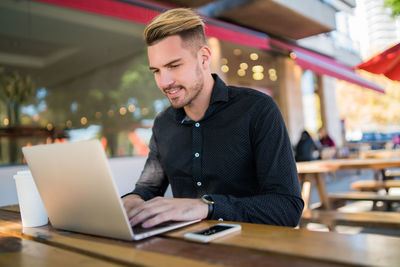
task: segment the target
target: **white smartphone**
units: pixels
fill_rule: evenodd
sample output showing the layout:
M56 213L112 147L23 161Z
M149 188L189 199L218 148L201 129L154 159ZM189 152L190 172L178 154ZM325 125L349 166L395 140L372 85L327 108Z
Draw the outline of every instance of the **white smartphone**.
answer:
M193 241L205 243L210 242L210 241L215 239L241 230L241 225L233 224L221 223L219 223L212 226L193 233L186 233L183 238Z

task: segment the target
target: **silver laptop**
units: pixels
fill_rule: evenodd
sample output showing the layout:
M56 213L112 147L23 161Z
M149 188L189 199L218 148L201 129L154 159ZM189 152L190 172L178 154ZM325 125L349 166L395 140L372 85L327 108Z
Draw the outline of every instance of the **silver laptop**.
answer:
M125 240L138 240L191 224L198 221L171 222L151 228L131 227L121 200L104 151L101 144L98 140L33 146L23 148L23 153L26 159L53 227L66 230L89 234L102 236Z

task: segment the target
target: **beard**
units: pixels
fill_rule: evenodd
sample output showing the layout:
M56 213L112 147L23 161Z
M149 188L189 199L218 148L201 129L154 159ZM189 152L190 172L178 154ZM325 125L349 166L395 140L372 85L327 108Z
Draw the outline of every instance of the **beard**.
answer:
M185 87L180 85L176 85L173 87L182 89L187 93L181 101L179 97L177 98L171 98L173 99L168 98L172 107L176 109L179 109L191 104L193 100L195 100L198 96L202 90L204 85L204 81L200 67L197 64L196 71L196 76L195 74L196 79L193 85L189 87ZM172 88L168 88L166 89L170 89Z

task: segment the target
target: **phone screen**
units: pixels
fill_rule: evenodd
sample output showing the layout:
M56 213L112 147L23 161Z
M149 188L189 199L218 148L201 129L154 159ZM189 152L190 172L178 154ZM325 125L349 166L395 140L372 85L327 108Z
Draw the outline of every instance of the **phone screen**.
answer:
M207 229L196 232L195 233L195 234L207 236L215 234L228 229L233 228L233 226L232 226L214 225L214 226L207 228Z

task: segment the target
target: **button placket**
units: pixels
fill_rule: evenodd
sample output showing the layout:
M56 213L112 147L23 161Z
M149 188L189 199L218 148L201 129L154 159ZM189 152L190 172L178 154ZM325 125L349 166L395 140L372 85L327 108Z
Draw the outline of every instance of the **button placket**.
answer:
M201 173L201 166L202 162L201 158L202 146L202 137L200 123L196 121L193 125L192 130L192 149L193 153L192 166L192 173L195 185L197 189L198 193L202 193L204 189L203 188L202 178Z

